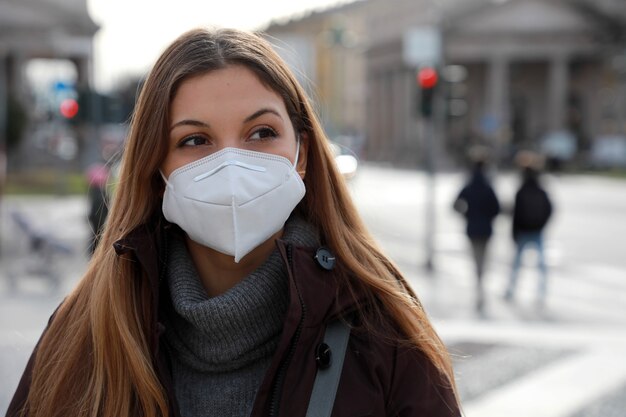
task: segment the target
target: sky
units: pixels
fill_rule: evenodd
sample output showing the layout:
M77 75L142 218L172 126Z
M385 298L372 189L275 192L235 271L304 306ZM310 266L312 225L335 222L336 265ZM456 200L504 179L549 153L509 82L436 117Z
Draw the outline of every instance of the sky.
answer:
M91 17L101 27L94 40L94 73L96 88L100 90L107 90L131 76L144 75L163 49L179 35L189 29L200 26L232 27L242 29L253 30L264 26L273 19L283 18L347 1L329 0L271 0L267 1L251 0L221 0L217 1L205 0L87 0Z

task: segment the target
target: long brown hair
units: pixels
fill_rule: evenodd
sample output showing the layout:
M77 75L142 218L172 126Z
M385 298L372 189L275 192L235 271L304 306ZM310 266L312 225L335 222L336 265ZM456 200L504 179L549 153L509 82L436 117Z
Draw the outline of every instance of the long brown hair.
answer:
M374 297L399 328L406 339L423 353L454 388L454 378L448 354L407 282L393 264L378 248L364 226L352 202L342 177L335 167L329 143L302 88L268 42L253 34L229 29L209 30L197 29L182 35L165 50L147 77L137 102L124 153L119 182L103 236L83 278L59 309L39 345L33 370L31 390L25 408L32 417L74 416L97 417L168 416L168 406L166 397L155 370L151 354L153 306L148 301L155 290L144 276L138 277L134 261L116 253L112 244L160 214L163 183L158 170L166 154L170 103L181 82L189 77L231 65L244 65L255 72L261 81L283 98L296 132L305 132L309 144L305 182L307 193L299 208L320 230L321 234L340 260L346 287L359 285Z

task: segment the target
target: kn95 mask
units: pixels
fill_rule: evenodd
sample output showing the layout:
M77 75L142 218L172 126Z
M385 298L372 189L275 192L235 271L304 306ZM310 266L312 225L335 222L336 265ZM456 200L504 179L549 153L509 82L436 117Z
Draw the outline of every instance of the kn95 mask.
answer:
M233 257L237 263L247 254L281 229L293 210L305 195L305 186L296 169L299 147L298 141L295 164L283 156L234 148L227 148L177 169L167 178L162 209L166 219L182 228L193 241Z

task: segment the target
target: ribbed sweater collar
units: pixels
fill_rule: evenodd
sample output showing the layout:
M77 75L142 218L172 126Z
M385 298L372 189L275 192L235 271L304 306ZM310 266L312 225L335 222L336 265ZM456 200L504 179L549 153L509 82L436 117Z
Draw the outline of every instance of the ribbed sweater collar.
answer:
M166 334L168 343L174 354L186 365L203 372L226 372L241 368L273 353L277 345L289 301L286 270L278 251L274 250L262 266L225 293L215 297L209 297L201 284L196 268L182 240L172 238L169 247L169 260L167 276L174 312L168 319ZM286 224L283 239L296 245L315 246L320 241L313 227L298 217L291 217Z

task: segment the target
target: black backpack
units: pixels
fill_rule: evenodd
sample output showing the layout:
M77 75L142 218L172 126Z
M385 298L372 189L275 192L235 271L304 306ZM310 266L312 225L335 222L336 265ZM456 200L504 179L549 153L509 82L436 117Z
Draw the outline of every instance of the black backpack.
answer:
M552 209L550 201L545 191L538 187L524 187L519 193L516 200L516 219L517 227L521 229L532 230L540 230L546 225L551 215Z

